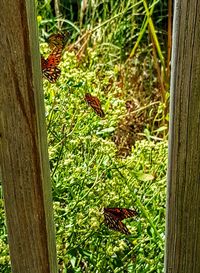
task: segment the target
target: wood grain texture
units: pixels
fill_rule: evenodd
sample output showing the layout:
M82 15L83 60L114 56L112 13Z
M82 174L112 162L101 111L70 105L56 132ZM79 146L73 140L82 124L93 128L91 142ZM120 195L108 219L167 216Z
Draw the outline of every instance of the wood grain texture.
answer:
M175 10L173 37L172 74L171 85L171 110L170 115L171 119L170 126L170 136L168 182L167 217L166 236L166 246L165 273L200 273L200 1L196 0L177 0Z
M42 89L40 61L34 0L1 0L0 3L0 62L1 66L0 81L0 162L2 176L9 244L12 268L12 273L53 273L57 272L56 258L55 236L53 220L51 190L47 146L47 141L44 110L44 101Z

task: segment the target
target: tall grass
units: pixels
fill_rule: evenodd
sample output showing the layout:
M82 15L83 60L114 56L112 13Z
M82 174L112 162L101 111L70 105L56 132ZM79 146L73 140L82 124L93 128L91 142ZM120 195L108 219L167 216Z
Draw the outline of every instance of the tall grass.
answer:
M128 92L127 85L130 85L130 70L133 75L132 68L140 70L135 64L148 62L147 67L143 68L139 75L135 75L134 82L140 81L140 77L145 73L142 85L149 81L155 83L153 87L150 85L147 91L144 87L144 94L138 93L137 84L133 89L131 96L143 101L142 97L148 97L152 101L155 96L154 91L156 90L158 99L163 101L163 112L159 118L158 127L167 128L168 119L167 115L168 111L170 62L171 50L171 20L167 20L168 12L171 19L172 4L171 0L160 1L156 0L149 1L143 0L114 1L88 0L84 10L80 6L76 12L76 21L71 21L75 18L72 15L73 6L71 1L60 1L60 12L61 16L57 18L53 16L52 8L50 8L50 2L46 1L42 4L43 0L38 2L39 26L43 38L47 37L51 32L55 32L61 30L65 31L67 29L71 31L71 39L69 43L90 32L85 48L92 47L106 58L103 60L104 66L108 62L113 65L120 66L121 77L125 83L123 92L126 96ZM163 133L164 137L167 133L167 129ZM149 76L154 78L149 80ZM145 100L145 104L150 103ZM169 10L166 8L169 4ZM153 128L152 131L159 128Z

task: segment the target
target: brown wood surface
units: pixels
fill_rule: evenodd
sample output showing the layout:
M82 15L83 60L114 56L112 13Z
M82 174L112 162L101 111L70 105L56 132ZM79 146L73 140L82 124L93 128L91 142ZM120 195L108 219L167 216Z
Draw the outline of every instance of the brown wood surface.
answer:
M174 23L173 38L172 74L171 85L170 139L169 158L168 181L168 200L166 240L165 273L200 273L200 0L177 0L176 3Z
M2 175L6 214L7 225L12 268L12 272L17 273L53 273L57 272L56 258L55 237L52 208L51 190L47 149L45 120L44 115L44 102L42 88L36 19L34 3L34 0L0 0L0 62L1 66L0 81L0 166Z

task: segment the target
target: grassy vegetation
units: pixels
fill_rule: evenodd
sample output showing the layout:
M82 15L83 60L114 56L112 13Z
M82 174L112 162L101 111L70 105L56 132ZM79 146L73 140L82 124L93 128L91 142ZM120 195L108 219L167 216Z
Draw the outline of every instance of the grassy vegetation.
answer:
M55 18L49 1L39 1L38 6L38 21L41 37L41 53L49 55L48 46L44 41L48 34L55 32L62 26L62 30L70 29L71 35L60 65L62 75L54 85L44 79L44 88L50 164L52 183L59 269L63 272L141 272L163 272L166 186L168 112L168 100L167 55L164 45L163 31L160 31L162 18L153 13L159 10L160 1L153 1L148 7L145 1L107 1L111 6L105 6L102 14L91 7L86 12L84 21L72 22L72 18ZM109 229L103 223L103 207L116 207L135 208L139 214L137 218L124 221L131 232L128 236ZM2 198L0 198L0 272L10 272L6 230ZM99 97L106 116L101 120L83 100L86 92ZM96 1L97 8L100 2Z

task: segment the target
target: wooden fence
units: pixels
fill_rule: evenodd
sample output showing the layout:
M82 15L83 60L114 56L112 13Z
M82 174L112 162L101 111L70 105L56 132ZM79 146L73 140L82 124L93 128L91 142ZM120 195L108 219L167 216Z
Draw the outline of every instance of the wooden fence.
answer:
M41 76L39 48L35 8L34 0L0 0L0 61L1 65L0 84L0 156L7 223L12 270L15 273L57 273L55 239L55 234L53 224L52 210L51 189L47 148L47 137L45 124L44 105Z
M175 9L173 39L173 50L171 80L171 104L170 115L171 119L170 126L169 158L168 179L168 189L166 239L166 248L165 267L167 273L196 273L200 272L200 56L200 1L177 0L175 3Z

